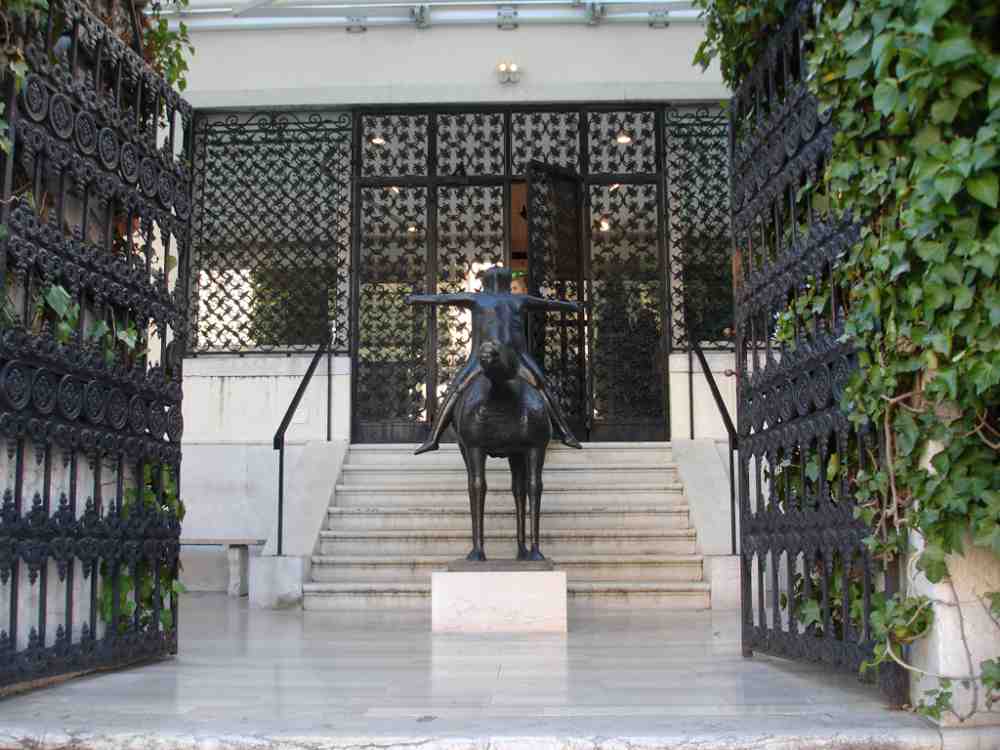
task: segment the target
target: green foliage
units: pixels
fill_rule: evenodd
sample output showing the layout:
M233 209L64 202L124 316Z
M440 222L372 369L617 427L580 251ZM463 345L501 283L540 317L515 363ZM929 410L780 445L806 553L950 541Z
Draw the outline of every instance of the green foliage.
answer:
M968 543L1000 553L1000 282L1000 5L972 0L834 0L821 5L822 16L808 40L810 88L839 128L823 182L826 196L836 196L832 209L868 218L861 237L837 270L836 285L849 292L846 333L859 348L860 369L845 394L844 405L853 418L877 424L888 434L888 460L874 472L857 474L852 489L859 502L858 515L872 525L871 550L886 558L904 550L911 530L924 538L917 566L934 582L947 575L947 555L962 553ZM698 0L706 16L706 38L694 60L704 65L718 57L724 81L736 88L765 48L769 33L777 29L793 4L772 0L743 6L729 0ZM930 610L919 598L896 596L873 614L881 644L872 663L901 655L902 644L926 631ZM951 705L951 683L943 681L917 709L933 717ZM793 320L807 312L811 289L778 318L777 337L790 340ZM995 697L1000 666L994 658L979 665L989 701Z
M63 345L70 343L79 326L80 307L62 285L51 285L43 291L40 314L44 315L44 305L54 312L55 338ZM139 333L133 322L124 328L119 328L112 311L110 327L104 319L95 320L85 334L84 343L96 343L103 347L105 359L110 364L117 358L116 343L122 343L128 353L134 352L139 344Z
M186 74L189 68L186 57L194 54L194 48L189 38L187 26L179 21L177 30L170 30L167 19L163 17L163 3L158 1L151 5L150 14L146 18L146 27L143 37L144 51L148 62L173 87L182 92L187 88ZM178 10L182 10L188 6L190 0L174 0L166 4L173 6Z
M902 660L902 648L929 633L934 621L934 612L931 600L924 596L882 599L873 603L870 620L873 638L876 642L873 658L862 665L862 673L895 657Z
M140 628L152 626L156 604L160 607L159 620L163 630L171 629L173 625L170 603L172 594L184 593L185 589L172 568L166 565L159 566L159 602L156 601L157 591L154 568L145 559L136 566L135 577L126 567L119 571L118 582L119 632L125 632L138 607ZM129 488L125 491L121 509L122 517L126 519L142 505L146 512L158 511L175 514L182 521L185 514L184 504L178 497L175 479L167 468L144 465L141 494L138 488ZM101 569L102 577L99 603L100 617L105 623L112 624L114 616L115 586L108 565L104 562ZM163 505L158 505L157 490L163 482Z
M794 0L761 0L757 2L746 2L742 0L695 0L694 5L701 8L705 27L705 36L696 53L694 61L705 69L718 58L724 82L734 89L752 67L771 34L779 28L786 15L795 5Z

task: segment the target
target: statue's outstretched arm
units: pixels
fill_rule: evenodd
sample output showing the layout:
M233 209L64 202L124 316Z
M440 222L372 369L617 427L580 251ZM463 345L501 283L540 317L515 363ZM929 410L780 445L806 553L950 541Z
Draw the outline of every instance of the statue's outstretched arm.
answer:
M582 309L580 303L559 300L555 300L533 297L528 297L525 301L525 305L531 309L570 312L578 312Z
M470 293L447 293L443 294L420 294L408 295L405 299L406 304L422 304L429 305L433 304L446 305L465 307L472 307L474 303L474 295Z

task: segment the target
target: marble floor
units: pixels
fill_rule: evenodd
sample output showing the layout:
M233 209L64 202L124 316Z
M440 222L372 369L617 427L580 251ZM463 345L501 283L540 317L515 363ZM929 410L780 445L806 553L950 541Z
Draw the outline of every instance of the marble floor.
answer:
M751 748L755 750L940 748L940 734L917 716L884 709L875 690L822 668L764 657L741 658L736 612L572 612L569 635L470 636L430 634L429 613L342 613L250 610L244 601L214 595L187 595L182 599L181 652L175 659L114 673L88 676L37 692L0 701L0 749L43 750L47 748L195 748L210 750L283 747L315 750L347 747L536 748Z

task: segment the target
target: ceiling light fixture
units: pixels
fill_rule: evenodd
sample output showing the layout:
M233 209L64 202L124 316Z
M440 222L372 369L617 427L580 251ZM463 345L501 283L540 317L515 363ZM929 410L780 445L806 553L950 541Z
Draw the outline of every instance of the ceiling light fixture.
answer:
M375 135L370 138L370 143L374 145L379 146L385 145L386 141L383 137L379 135Z
M416 225L410 224L407 228L407 232L411 234L413 234L417 233L418 229Z
M619 145L626 145L631 144L633 139L631 135L625 131L621 131L616 135L615 140Z
M609 220L605 218L602 218L599 223L599 230L602 232L609 232L611 228L611 225Z
M615 183L610 186L609 191L611 193L615 192L619 189L620 189L621 185L620 183Z

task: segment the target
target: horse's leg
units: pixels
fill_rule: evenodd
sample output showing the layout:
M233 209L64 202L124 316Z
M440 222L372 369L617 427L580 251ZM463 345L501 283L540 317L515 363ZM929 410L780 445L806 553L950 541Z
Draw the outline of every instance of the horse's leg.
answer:
M484 531L483 527L485 500L487 488L485 470L486 451L476 447L466 447L463 453L465 460L468 478L468 487L472 520L472 534L473 548L467 556L467 560L482 561L486 559L484 548Z
M529 555L526 543L526 460L524 454L511 454L508 459L511 472L511 479L512 491L515 502L515 514L517 537L517 560L527 560Z
M546 559L540 550L540 506L543 487L542 480L542 474L545 455L545 445L532 447L525 456L527 492L530 498L532 518L532 544L529 559L534 560L542 560Z

